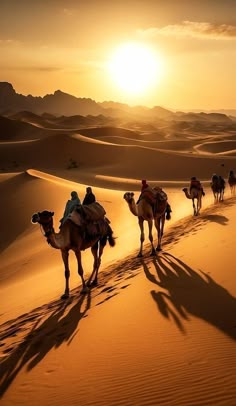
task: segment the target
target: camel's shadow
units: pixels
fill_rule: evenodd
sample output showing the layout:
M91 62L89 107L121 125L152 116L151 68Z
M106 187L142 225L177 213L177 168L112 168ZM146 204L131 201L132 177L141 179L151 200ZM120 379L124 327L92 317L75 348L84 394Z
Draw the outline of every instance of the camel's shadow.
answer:
M159 311L166 318L173 319L179 329L185 334L185 328L183 321L187 321L192 315L205 321L215 327L234 340L236 340L236 298L231 295L227 290L218 284L208 275L203 272L197 272L191 268L181 260L168 253L164 253L152 261L155 268L155 274L152 274L146 264L143 261L143 266L146 277L162 290L151 290L152 297L156 303Z
M71 299L63 303L63 306L61 300L46 306L44 311L51 314L41 323L36 314L35 322L30 331L24 339L10 355L3 359L0 363L0 396L1 398L9 386L16 376L24 366L27 366L27 370L30 370L38 364L47 354L52 348L56 348L65 342L71 342L76 333L78 325L81 319L86 316L91 304L91 298L90 294L85 295L81 295L78 301L74 301ZM20 330L20 320L19 322L19 326L15 326Z
M0 326L0 338L2 354L4 355L0 362L0 399L14 380L21 369L25 367L30 370L36 366L53 348L57 348L62 344L66 342L70 344L78 330L78 326L82 319L87 316L92 304L98 306L110 299L124 289L128 287L130 278L132 278L139 272L140 264L140 260L129 256L124 261L115 263L113 268L104 270L100 277L99 288L89 290L87 294L78 296L78 289L74 290L72 296L65 301L59 300L53 301L38 308L33 310L29 314L24 314L17 319L8 321ZM6 345L10 338L11 344ZM15 343L12 342L15 336Z
M201 218L204 220L202 221L208 221L217 223L223 225L227 225L229 221L229 220L226 216L217 214L203 214Z

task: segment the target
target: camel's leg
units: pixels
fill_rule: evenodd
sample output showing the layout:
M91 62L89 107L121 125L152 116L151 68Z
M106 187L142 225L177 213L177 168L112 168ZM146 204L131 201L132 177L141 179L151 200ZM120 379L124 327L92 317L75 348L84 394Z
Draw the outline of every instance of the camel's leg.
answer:
M97 286L98 282L98 273L101 263L101 257L103 253L104 247L106 243L106 241L100 241L94 245L91 249L94 259L93 270L91 275L87 283L87 286L92 286L90 285Z
M200 196L198 200L198 214L199 214L202 207L202 196Z
M160 217L161 218L155 219L155 225L157 230L158 236L158 244L156 248L157 251L161 251L162 249L162 237L164 233L165 218L165 214Z
M200 196L197 200L196 214L194 215L198 216L200 212L201 206L201 198Z
M61 253L64 264L65 272L65 291L63 295L60 297L63 299L65 299L69 297L69 280L70 276L69 263L69 251L67 250L61 250Z
M153 237L152 230L153 224L153 220L151 219L152 220L148 220L149 236L149 240L151 244L151 251L150 255L156 255L155 249L153 243Z
M140 251L139 249L138 257L142 257L143 256L142 251L143 253L143 244L145 239L144 230L144 220L141 218L139 218L140 235Z
M194 216L198 215L197 214L197 212L194 199L192 199L192 201Z
M82 288L81 293L87 293L88 291L88 289L85 282L83 274L85 274L84 273L82 265L81 252L78 248L76 251L75 249L75 254L77 259L78 269L78 274L80 275L82 282Z

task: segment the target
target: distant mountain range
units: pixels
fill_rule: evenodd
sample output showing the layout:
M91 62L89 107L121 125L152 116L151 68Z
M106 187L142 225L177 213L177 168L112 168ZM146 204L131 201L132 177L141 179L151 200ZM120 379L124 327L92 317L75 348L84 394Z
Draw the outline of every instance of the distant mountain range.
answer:
M58 90L51 94L46 95L43 97L37 97L30 95L25 96L16 92L11 84L7 82L0 82L0 114L4 116L24 111L28 111L38 115L47 114L57 116L72 116L76 115L83 116L98 116L107 117L111 119L118 119L146 121L151 122L158 120L177 121L187 121L216 122L224 124L229 124L236 121L236 110L222 110L211 112L174 112L159 106L149 108L142 106L131 107L126 104L109 101L99 103L89 98L78 98Z

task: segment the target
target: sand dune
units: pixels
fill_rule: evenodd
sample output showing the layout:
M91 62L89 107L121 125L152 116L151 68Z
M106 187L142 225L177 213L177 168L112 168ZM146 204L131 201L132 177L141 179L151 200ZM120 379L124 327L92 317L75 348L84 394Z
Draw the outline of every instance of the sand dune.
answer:
M127 178L146 178L160 181L189 179L193 174L204 180L210 179L212 173L221 171L223 176L227 176L228 172L234 165L234 157L225 154L223 158L214 154L214 157L204 154L199 154L178 150L174 151L168 143L160 149L155 146L141 145L122 145L121 143L99 142L94 142L91 148L91 139L80 137L76 138L65 134L56 134L45 138L24 144L1 144L0 155L2 170L11 170L14 166L20 170L36 167L40 169L49 171L58 168L62 170L69 169L71 159L75 161L78 168L68 172L68 176L79 179L79 171L89 171L96 172L101 175L109 175ZM214 153L214 148L218 150L218 142L211 146L211 152ZM222 173L222 165L225 166ZM187 148L187 142L184 147ZM141 164L145 161L145 165Z
M162 405L175 406L207 405L234 406L236 402L236 358L234 349L236 337L236 283L234 261L234 249L236 234L236 199L226 185L224 202L215 204L209 183L212 173L219 172L226 178L230 169L236 169L234 151L235 133L222 134L211 126L205 134L195 133L190 122L182 131L179 124L177 132L166 128L162 138L153 131L134 131L122 128L91 128L78 131L51 131L34 140L29 126L24 138L20 138L18 133L9 138L2 136L0 146L1 171L0 176L1 210L0 257L1 264L0 361L0 396L4 405L67 405L134 406ZM92 186L97 199L105 209L116 237L116 247L105 247L99 278L99 286L91 289L87 295L80 295L81 282L77 273L75 257L70 256L71 279L71 297L65 301L59 300L64 288L64 270L60 252L49 246L39 226L30 222L32 214L45 209L54 211L54 225L57 232L65 203L74 189L82 199L87 185ZM137 258L140 235L137 218L131 214L123 197L125 191L133 191L138 199L141 178L146 178L152 187L157 184L165 188L172 207L172 218L166 225L163 240L163 251L155 257L150 257L147 226L143 259ZM191 200L186 199L182 189L193 175L198 176L203 182L206 193L201 214L193 218ZM83 263L86 279L89 275L93 264L90 249L83 252ZM72 159L77 163L77 167L69 167Z

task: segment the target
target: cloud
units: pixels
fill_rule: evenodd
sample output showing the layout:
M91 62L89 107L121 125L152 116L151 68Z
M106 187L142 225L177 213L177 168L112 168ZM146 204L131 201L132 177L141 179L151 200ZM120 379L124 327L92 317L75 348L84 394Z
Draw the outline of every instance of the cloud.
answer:
M159 35L166 36L184 37L201 38L206 38L216 40L232 40L236 39L236 26L224 24L214 24L207 22L200 22L184 21L180 24L168 25L160 28L154 27L144 30L138 30L138 34L142 36L142 37L151 38L155 37Z

